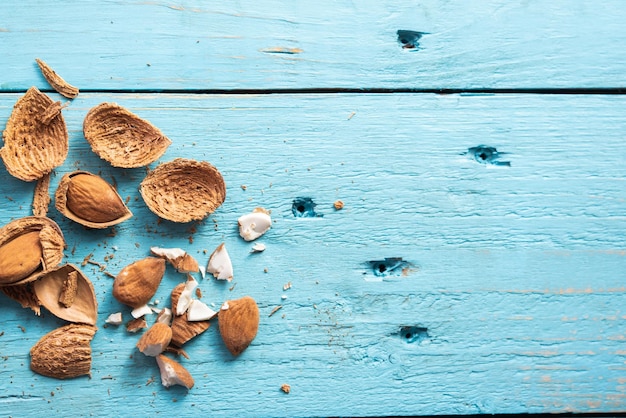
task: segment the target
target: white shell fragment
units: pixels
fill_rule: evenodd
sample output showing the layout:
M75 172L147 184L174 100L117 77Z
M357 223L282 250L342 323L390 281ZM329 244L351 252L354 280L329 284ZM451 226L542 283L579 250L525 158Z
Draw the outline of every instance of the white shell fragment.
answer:
M262 208L256 208L252 213L241 216L238 220L239 230L240 235L244 240L249 241L257 239L270 229L271 225L271 218L268 211Z
M199 272L199 267L197 261L189 254L181 248L169 248L151 247L150 250L152 254L158 257L166 259L171 265L175 267L178 272L182 273Z
M133 309L131 312L132 317L136 319L140 318L145 315L151 315L153 312L151 308L150 308L147 304L140 307Z
M189 277L184 288L179 297L178 302L176 308L176 315L179 316L184 314L188 309L191 304L192 300L193 292L198 285L198 282L190 276Z
M206 278L206 267L204 266L199 266L199 271L203 280L204 279Z
M172 317L172 313L171 309L167 308L163 308L159 313L157 317L156 322L164 323L165 324L169 326L171 323Z
M211 255L208 262L207 268L207 272L212 273L214 277L220 280L226 280L231 281L233 277L233 268L231 260L227 251L224 242L217 247Z
M218 314L199 299L193 299L188 309L187 314L187 321L202 321L209 320Z
M252 246L251 253L256 253L263 252L266 248L267 247L263 244L261 243L257 243Z
M120 325L123 323L122 314L121 312L116 312L118 313L113 313L109 315L105 321L106 324L116 325Z
M227 300L226 302L224 302L220 309L224 311L229 309L229 305Z

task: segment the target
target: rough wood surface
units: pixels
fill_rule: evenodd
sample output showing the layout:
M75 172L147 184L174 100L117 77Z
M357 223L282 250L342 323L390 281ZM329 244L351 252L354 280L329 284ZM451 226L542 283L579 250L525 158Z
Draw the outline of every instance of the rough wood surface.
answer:
M600 6L593 0L476 1L469 4L464 0L385 1L373 0L348 1L344 0L295 1L259 0L226 1L180 0L175 1L111 0L85 1L78 5L70 1L13 0L0 2L0 56L2 60L1 90L23 90L35 83L40 88L49 88L34 60L38 57L44 60L67 81L81 89L149 89L368 88L569 88L626 87L626 24L626 10L622 0L604 0ZM403 49L397 35L398 30L429 32L419 41L419 48Z
M92 377L59 382L30 372L28 351L42 335L63 323L44 311L41 318L2 295L3 318L0 328L0 408L6 416L56 415L145 416L149 414L215 416L357 416L537 412L605 412L626 410L625 327L626 218L624 214L626 155L623 150L625 100L622 96L462 95L269 95L81 94L63 112L70 132L70 157L51 180L51 192L64 173L83 168L114 182L136 216L112 230L88 230L64 218L52 207L48 215L60 223L68 244L66 261L81 265L94 284L99 304L98 332L94 336ZM139 335L103 323L110 313L122 311L127 322L130 310L113 300L110 273L117 274L126 264L149 255L150 245L185 248L204 265L213 249L225 241L234 264L235 278L231 283L199 278L203 301L219 307L222 301L249 295L258 301L262 319L256 339L240 357L233 358L221 342L216 324L185 347L190 359L180 359L196 380L194 389L162 388L155 362L134 349ZM222 171L227 185L226 201L207 221L187 226L160 221L143 205L137 188L146 170L112 168L93 154L82 136L82 120L89 109L103 101L117 102L158 126L174 142L160 161L182 157L206 159ZM30 214L34 184L18 181L1 169L0 223ZM251 245L237 235L237 217L259 205L271 210L275 225L261 240L268 248L262 253L250 254ZM169 267L154 299L167 306L171 289L186 278ZM5 123L19 94L0 94L0 126ZM295 214L306 213L313 203L320 217L295 217L292 209L297 198ZM338 198L346 204L341 211L332 206ZM285 382L292 388L288 395L279 389ZM408 263L394 270L398 256Z

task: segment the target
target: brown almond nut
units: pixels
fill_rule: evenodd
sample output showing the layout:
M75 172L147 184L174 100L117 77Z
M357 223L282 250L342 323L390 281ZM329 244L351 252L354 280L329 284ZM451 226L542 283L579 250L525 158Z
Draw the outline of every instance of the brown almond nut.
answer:
M72 99L76 97L79 93L79 89L73 86L68 83L53 70L50 66L40 59L35 59L44 77L50 85L57 92L65 97Z
M250 344L257 334L260 319L258 306L252 297L246 296L236 300L230 300L224 303L218 314L218 321L220 333L225 344L228 349L233 356L237 356L243 352Z
M145 306L156 292L165 272L166 264L164 259L153 257L148 257L135 262L123 268L121 272L116 276L113 286L113 295L118 301L134 308Z
M0 229L0 286L20 284L36 280L58 264L62 260L65 243L61 230L55 222L48 218L31 216L14 220Z
M93 284L77 266L71 264L67 264L50 271L33 283L33 289L42 306L56 316L67 321L92 325L96 325L98 305ZM72 295L74 300L69 303ZM64 301L59 301L61 296Z
M49 173L64 162L67 156L69 147L68 132L59 105L35 87L31 87L16 103L3 133L4 145L0 151L0 155L9 173L13 176L24 181L34 181Z
M123 200L112 186L101 177L85 171L77 171L63 176L55 194L55 207L66 217L85 226L93 228L104 228L118 224L132 217L132 213L126 206Z
M173 385L180 385L190 389L194 386L194 381L190 373L179 363L169 358L162 354L159 354L156 358L160 371L162 384L166 387L169 387Z
M90 374L92 357L90 343L96 331L96 327L82 324L71 324L56 329L43 336L30 350L30 367L34 372L42 375L60 379L67 379Z
M26 277L32 273L40 267L43 253L40 243L38 231L32 231L19 236L6 243L0 247L0 282L5 282Z
M148 174L140 185L140 192L144 201L150 210L158 216L169 221L183 223L203 219L213 212L224 202L226 195L226 185L220 172L208 162L178 158L172 161L161 164Z
M158 322L156 322L143 334L137 343L137 347L144 355L154 357L162 353L170 343L172 336L172 330L168 325Z
M125 108L114 103L102 103L88 111L83 123L83 130L84 136L94 152L102 159L107 161L115 167L128 168L134 168L146 166L160 158L172 142L162 132L150 123Z

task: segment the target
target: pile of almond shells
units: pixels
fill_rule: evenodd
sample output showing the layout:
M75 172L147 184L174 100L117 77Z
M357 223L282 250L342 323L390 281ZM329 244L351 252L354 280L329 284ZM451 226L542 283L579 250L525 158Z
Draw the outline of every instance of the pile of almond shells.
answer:
M40 315L41 307L69 323L44 335L31 349L31 370L42 375L63 379L91 374L91 342L97 330L98 303L92 282L75 264L62 264L66 243L60 227L48 216L50 176L54 169L62 165L68 155L69 141L61 104L32 86L15 104L3 134L4 143L0 151L0 157L10 175L26 182L36 182L33 200L33 215L16 219L0 228L0 288L4 294ZM192 376L178 361L165 355L166 352L187 357L182 345L208 329L213 318L217 318L222 341L233 356L241 354L256 336L259 324L259 308L250 296L224 302L217 312L193 296L198 283L190 273L212 274L218 280L233 280L233 267L225 245L221 244L212 253L205 268L200 267L197 261L182 249L152 247L150 256L130 263L119 272L113 283L113 297L132 308L133 321L128 323L127 330L133 332L146 329L137 342L138 351L157 360L163 386L181 385L189 389L195 384ZM178 158L159 165L147 174L138 189L147 207L160 218L181 223L204 219L225 201L226 187L221 173L208 162ZM83 133L93 152L113 166L123 168L145 167L159 159L172 142L149 122L115 103L102 103L88 111L83 123ZM125 221L134 216L114 187L98 175L87 171L75 171L62 176L54 195L55 208L65 217L90 229L107 228ZM147 305L157 291L166 270L166 262L186 277L171 291L171 308L161 308L154 323L149 328L145 318L155 310ZM239 232L244 241L252 241L265 233L272 225L268 211L258 208L239 219ZM68 84L41 60L37 60L43 75L54 89L65 97L75 98L79 90ZM109 316L105 323L121 324L121 312Z

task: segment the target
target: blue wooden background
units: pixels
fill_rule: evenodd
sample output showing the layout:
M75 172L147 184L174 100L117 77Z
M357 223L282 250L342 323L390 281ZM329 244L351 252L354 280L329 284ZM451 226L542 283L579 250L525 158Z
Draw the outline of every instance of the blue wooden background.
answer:
M26 0L0 2L0 126L4 126L18 97L32 84L48 91L55 100L65 100L50 90L34 62L40 57L83 92L63 111L70 135L70 155L52 178L52 192L64 173L84 168L114 182L136 216L112 230L86 230L51 209L49 215L62 226L67 242L66 261L79 264L89 255L112 275L131 262L149 255L149 246L183 247L205 264L211 251L224 241L234 263L235 277L231 284L198 277L205 302L219 306L224 300L250 295L257 300L262 314L258 336L240 358L233 358L222 345L216 325L185 347L191 359L180 359L197 381L193 389L161 387L156 363L133 348L140 336L103 323L109 313L130 311L111 296L112 279L92 263L82 268L94 283L99 303L98 331L93 341L93 376L59 382L30 372L28 351L42 335L64 323L46 312L40 317L0 295L0 413L4 416L132 416L161 415L240 416L416 415L494 413L616 412L626 410L626 201L625 100L623 95L575 94L527 94L526 89L615 89L626 86L626 7L622 0L592 1L372 1L87 1L83 2ZM203 222L183 225L159 221L145 206L137 190L145 169L116 169L95 157L82 135L82 120L90 108L106 100L119 103L158 126L174 142L160 161L183 157L207 160L220 169L228 186L225 204ZM30 214L34 184L16 180L0 169L0 224ZM237 218L258 206L271 210L275 225L261 240L268 250L255 255L237 233ZM393 93L394 89L504 89L511 94L457 94ZM186 278L169 268L154 300L167 307L170 289ZM403 49L397 38L397 29L427 32L415 50ZM293 201L309 197L319 217L294 217ZM496 148L498 158L484 162L472 152L480 145ZM356 89L389 89L387 94L360 92ZM338 198L346 204L342 211L332 208ZM284 382L292 386L289 395L279 389ZM399 256L405 264L392 270ZM351 94L329 93L350 88ZM252 89L256 94L230 94Z

